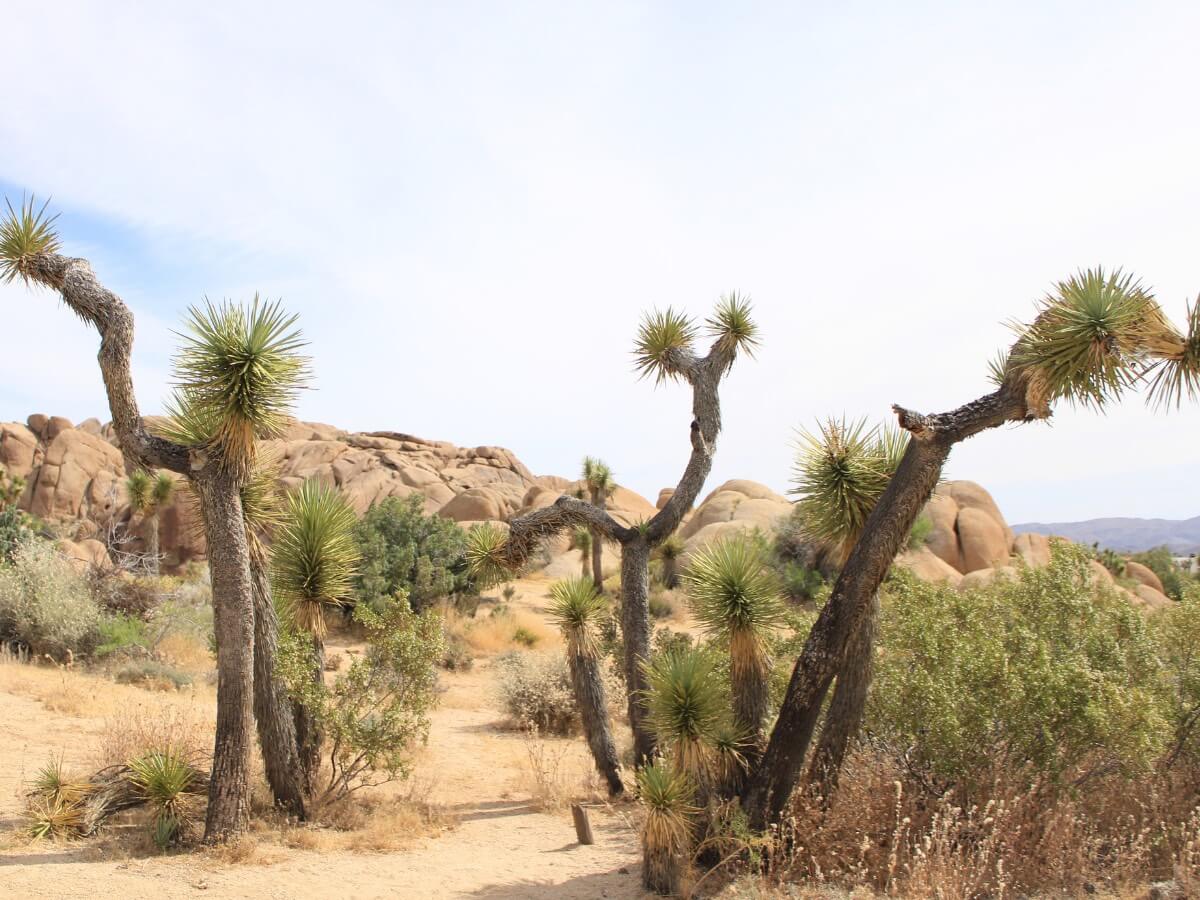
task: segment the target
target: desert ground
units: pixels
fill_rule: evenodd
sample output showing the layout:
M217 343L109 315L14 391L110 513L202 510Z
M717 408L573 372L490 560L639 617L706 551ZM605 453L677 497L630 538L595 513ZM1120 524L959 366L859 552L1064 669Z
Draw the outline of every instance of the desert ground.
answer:
M582 739L536 739L510 728L493 700L493 658L484 654L468 672L442 672L443 691L428 740L408 781L368 790L369 813L337 826L257 825L251 837L223 851L163 854L145 842L142 828L116 826L99 837L76 843L31 842L21 833L24 786L48 758L61 756L67 767L81 772L97 766L105 746L148 719L209 728L215 712L215 689L206 683L177 692L150 691L80 671L10 662L0 666L0 718L7 732L0 748L0 894L17 897L75 897L97 892L125 898L238 897L307 898L346 897L641 898L638 842L631 803L607 804L597 792ZM519 581L512 606L535 618L541 614L548 582L538 578ZM587 801L596 842L588 847L577 844L569 807L572 798ZM331 653L353 653L355 646L335 636L330 642ZM547 626L539 652L556 652L554 635Z

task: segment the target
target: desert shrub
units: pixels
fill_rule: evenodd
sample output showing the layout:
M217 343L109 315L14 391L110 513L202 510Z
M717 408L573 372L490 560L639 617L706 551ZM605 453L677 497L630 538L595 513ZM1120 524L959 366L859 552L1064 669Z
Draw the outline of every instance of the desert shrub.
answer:
M465 563L466 533L454 522L439 516L426 516L423 511L423 496L414 494L404 498L390 497L370 508L356 526L355 537L362 559L355 585L357 600L372 606L378 613L398 591L404 591L413 609L421 611L440 599L462 594L469 595L478 593Z
M648 608L651 618L657 620L671 617L675 611L675 607L670 596L661 591L656 590L651 592L648 598Z
M505 603L511 603L516 594L516 586L510 583L504 586L501 592L501 594Z
M314 682L311 676L309 640L292 630L281 633L278 670L289 691L310 711L325 739L324 755L331 763L326 783L318 796L318 803L335 803L358 789L408 777L415 747L427 739L430 723L429 714L436 700L436 666L446 653L442 618L432 610L415 614L402 594L378 611L364 603L356 608L353 616L365 635L369 647L330 685Z
M68 651L76 655L88 653L94 645L100 618L100 612L84 580L65 559L48 542L35 540L21 543L14 552L11 565L0 567L0 638L25 644L37 655L48 654L57 658L64 658Z
M127 662L113 673L113 679L119 683L135 685L159 690L168 689L181 689L192 684L192 676L160 661L151 658Z
M454 633L447 633L444 653L441 660L441 666L450 671L468 671L474 666L474 655L470 646L460 634Z
M1170 765L1183 755L1190 756L1193 762L1200 762L1200 688L1200 586L1190 585L1184 589L1180 602L1159 614L1153 621L1160 657L1165 665L1172 728L1171 745L1167 760Z
M1179 568L1175 563L1171 551L1165 546L1135 554L1130 558L1134 561L1138 562L1152 570L1162 583L1166 594L1176 600L1182 599L1184 590L1191 580Z
M1022 570L1020 576L967 592L920 582L906 573L895 574L885 598L877 656L877 674L869 711L869 731L894 746L909 748L914 763L939 778L959 781L980 778L1001 759L1053 778L1089 759L1099 768L1135 771L1147 768L1161 753L1169 726L1164 700L1162 668L1146 617L1112 591L1093 587L1086 550L1058 543L1049 567Z
M906 541L906 545L909 550L915 551L921 549L926 543L933 530L933 521L927 514L921 513L913 523Z
M179 583L177 579L164 576L139 576L117 571L105 571L92 567L87 576L89 587L100 608L111 612L146 620L160 604L173 595Z
M541 733L563 735L572 733L577 719L577 708L566 660L560 655L536 656L519 653L509 653L496 660L499 677L497 681L498 698L502 709L518 727L535 729Z
M534 647L538 642L539 636L526 627L519 625L514 629L513 636L514 642L528 648Z
M11 562L14 554L18 547L32 538L33 534L29 527L26 515L20 510L14 506L0 507L0 564Z
M786 598L794 603L813 601L825 582L820 573L800 563L792 561L781 561L774 567L779 579L781 591Z
M148 651L150 642L145 623L140 619L118 613L114 615L101 616L97 628L97 643L94 653L97 658L103 658L115 654L127 654Z

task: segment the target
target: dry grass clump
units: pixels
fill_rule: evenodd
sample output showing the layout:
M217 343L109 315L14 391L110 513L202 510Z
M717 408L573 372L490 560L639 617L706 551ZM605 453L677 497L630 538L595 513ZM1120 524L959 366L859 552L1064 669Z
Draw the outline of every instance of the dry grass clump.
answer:
M442 805L431 800L433 782L414 780L407 783L403 792L386 796L376 793L350 795L315 812L314 822L304 825L285 825L279 833L279 840L286 847L304 850L374 852L397 850L409 847L417 840L437 834L456 824L453 815Z
M475 618L465 617L451 607L445 607L443 611L448 637L461 639L475 654L482 656L496 655L518 649L554 647L559 641L557 631L545 622L543 618L530 611L503 606L494 608L490 615L481 613Z
M1145 775L1135 779L1098 779L1074 786L1031 780L1022 773L1000 770L970 798L952 790L943 794L908 768L900 757L878 749L860 747L847 761L837 790L828 799L810 794L799 796L775 843L770 868L775 882L877 892L893 896L970 900L980 897L1072 895L1099 892L1117 897L1152 882L1171 881L1181 896L1193 896L1200 879L1200 768Z
M175 747L189 758L196 758L211 752L214 739L214 719L210 712L192 704L185 706L154 704L148 702L125 707L106 718L97 746L95 760L98 768L121 764L150 748Z
M559 811L578 801L601 801L607 796L593 765L581 758L576 743L568 740L548 738L533 727L523 732L522 741L525 757L522 763L519 789L529 794L534 807L543 811Z

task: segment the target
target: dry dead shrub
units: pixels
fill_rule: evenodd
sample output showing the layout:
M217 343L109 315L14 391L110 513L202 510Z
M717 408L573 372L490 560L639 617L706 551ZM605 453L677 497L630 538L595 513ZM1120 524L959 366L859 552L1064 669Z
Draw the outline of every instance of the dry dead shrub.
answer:
M455 824L453 818L444 806L431 800L433 782L414 779L406 784L402 792L388 796L377 794L354 794L316 810L311 824L285 827L280 833L281 842L286 846L298 849L326 851L339 850L370 852L394 850L410 846L415 840L435 834Z
M865 889L894 896L968 900L1014 896L1073 895L1085 891L1121 892L1156 881L1172 881L1190 897L1188 885L1200 885L1200 769L1186 768L1133 778L1107 777L1077 783L1033 781L1026 773L998 770L969 796L939 788L910 770L898 756L875 748L859 748L847 760L838 787L828 799L812 793L800 794L776 841L771 868L780 881L848 890Z
M570 803L578 800L601 801L607 796L602 790L599 777L588 760L581 760L576 742L545 737L535 728L529 728L522 733L522 743L525 755L521 772L520 788L530 794L532 805L543 811L564 810Z
M213 722L197 708L146 704L137 704L120 711L106 719L96 752L97 767L123 764L149 750L175 748L190 759L202 757L211 752L214 737Z

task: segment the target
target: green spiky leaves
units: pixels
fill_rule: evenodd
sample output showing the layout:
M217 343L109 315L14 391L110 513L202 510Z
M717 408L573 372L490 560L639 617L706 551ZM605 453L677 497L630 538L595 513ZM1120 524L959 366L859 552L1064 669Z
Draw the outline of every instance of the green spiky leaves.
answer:
M1081 272L1062 282L1040 303L1035 323L1023 329L1003 372L1026 377L1032 408L1041 410L1060 398L1085 407L1102 408L1139 379L1137 368L1172 329L1154 299L1132 276L1115 269L1111 274L1100 268Z
M715 736L728 720L728 695L713 654L689 648L670 650L656 654L651 662L643 665L647 683L646 700L649 722L662 748L671 756L677 767L699 783L708 779Z
M1156 349L1154 355L1159 358L1154 376L1150 383L1148 399L1151 404L1165 410L1173 406L1178 408L1185 397L1194 398L1200 393L1200 298L1196 303L1187 305L1187 332L1165 346Z
M136 469L126 479L126 491L130 506L135 513L144 514L151 514L169 503L174 495L175 481L170 474L163 472L153 475L143 469Z
M721 296L713 313L705 322L705 331L715 339L717 348L727 358L730 366L737 353L742 352L753 358L754 352L759 344L759 329L751 317L752 307L749 297L735 292Z
M507 580L512 576L513 570L509 563L507 553L508 534L504 529L492 522L484 522L476 525L468 532L465 556L469 569L480 587L489 587Z
M867 519L897 468L907 446L907 435L894 429L867 429L865 421L849 422L831 419L820 424L817 434L802 431L794 464L791 493L799 497L795 510L804 531L811 537L839 550L844 559L858 538Z
M287 498L283 523L276 533L273 549L273 573L275 590L297 628L320 638L325 634L325 607L339 605L350 594L360 556L353 534L356 516L346 499L334 488L316 480L308 480Z
M28 199L23 198L19 208L15 210L9 199L5 200L7 212L0 221L0 282L9 283L19 277L28 284L31 264L40 255L58 253L62 247L54 227L57 215L47 216L48 201L38 209L31 195Z
M639 796L647 812L644 836L646 843L659 852L680 853L687 847L691 836L691 825L700 811L695 805L695 787L686 774L660 761L640 769L636 776Z
M168 747L161 751L153 751L129 762L129 780L136 793L154 811L155 819L153 832L156 843L162 848L174 843L179 837L187 820L186 803L191 796L200 792L203 777L180 751Z
M582 478L590 494L600 499L606 498L612 494L616 487L612 471L608 465L601 460L589 456L584 459L582 469Z
M594 657L598 650L596 624L599 618L607 609L607 602L597 591L591 578L574 577L555 582L550 591L551 603L547 611L549 616L560 629L567 643L569 653L576 655Z
M762 636L782 622L785 609L777 581L768 567L759 547L743 536L710 543L696 551L683 578L691 603L692 612L704 630L723 641L729 641L741 632Z
M680 378L683 374L682 359L690 356L697 329L693 321L682 312L669 307L665 310L657 310L643 317L635 343L635 368L640 378L654 376L656 384L669 380Z
M227 468L241 479L248 475L254 459L256 438L278 437L308 376L308 361L299 351L305 345L295 324L298 317L285 313L279 302L263 302L256 296L249 308L229 303L207 304L189 309L188 330L176 359L177 394L171 410L172 424L166 433L176 439L191 438L190 445L204 445L214 450Z

